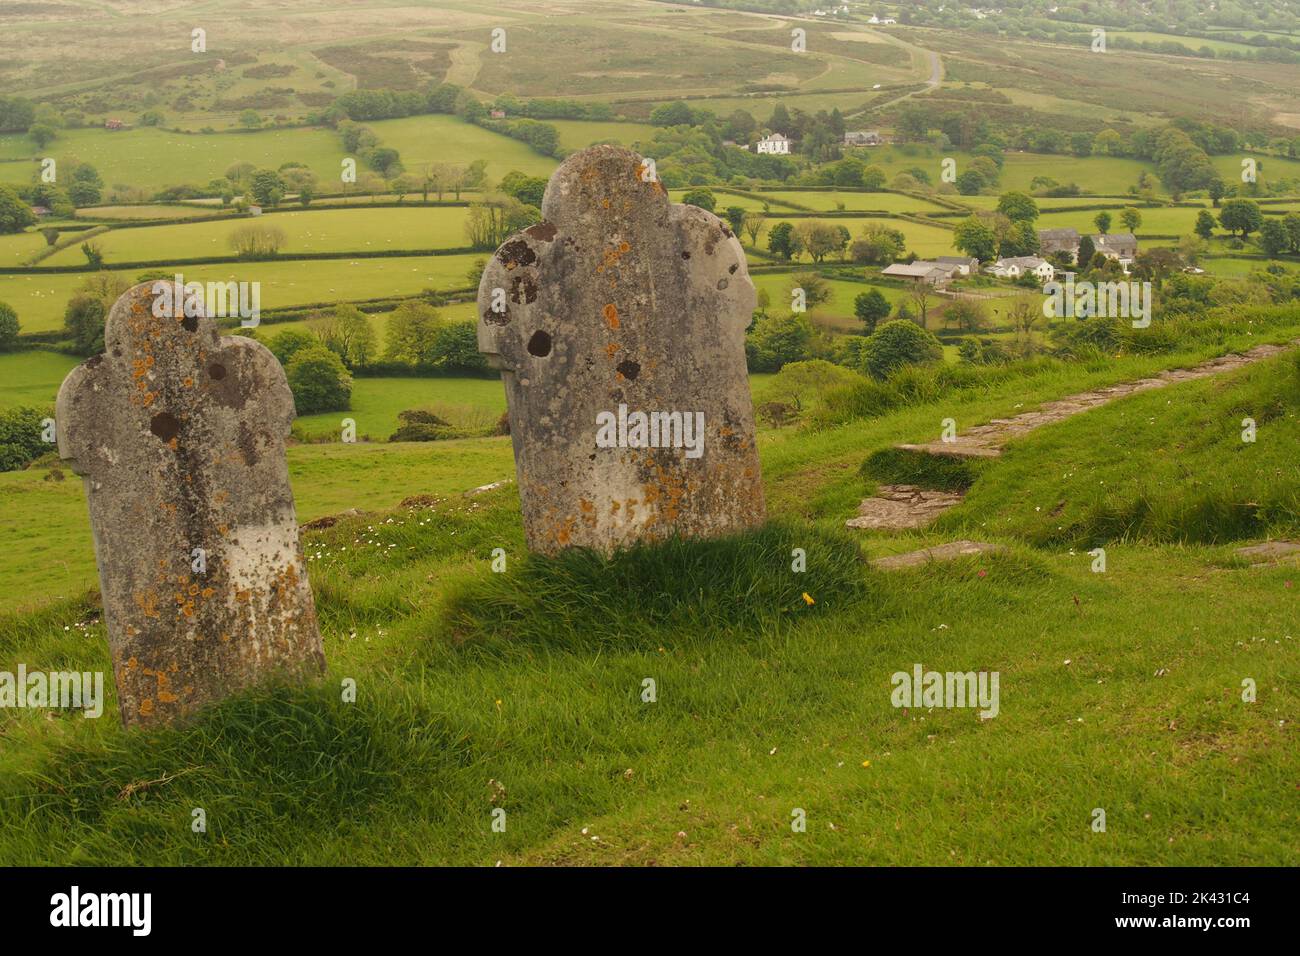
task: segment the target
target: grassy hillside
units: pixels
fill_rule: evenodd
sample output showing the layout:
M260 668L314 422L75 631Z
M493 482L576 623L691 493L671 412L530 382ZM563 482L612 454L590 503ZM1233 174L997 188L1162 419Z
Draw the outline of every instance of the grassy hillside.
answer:
M1006 554L896 574L869 569L859 558L937 539L912 535L884 542L830 530L843 519L842 497L863 492L846 463L940 411L923 405L896 416L821 433L768 435L763 453L774 527L741 539L638 550L608 564L578 553L553 561L524 557L514 489L345 521L305 538L331 671L318 686L242 695L182 728L124 736L114 722L6 711L0 781L0 857L8 864L59 857L86 863L466 863L1283 864L1295 854L1289 795L1300 760L1288 739L1300 699L1286 673L1293 658L1294 568L1246 569L1219 548L1112 543L1107 574L1092 574L1084 556L1014 543ZM74 600L4 622L0 659L45 667L106 668L102 626L90 607ZM998 717L983 722L971 711L891 707L891 675L919 664L934 670L997 670L1002 691ZM469 442L456 448L324 448L306 495L323 495L328 478L377 450L394 464L451 452L463 464ZM942 408L968 418L1090 378L1078 368ZM438 479L411 470L374 483L368 506L380 506L398 484L437 493ZM1177 430L1191 385L1151 395L1164 405L1143 410ZM1055 449L1024 446L1031 474L1056 472ZM488 553L501 546L510 557L506 574L491 574ZM206 809L209 835L190 834L191 808ZM808 550L808 572L788 571L792 547ZM1258 682L1258 703L1240 702L1243 675ZM357 681L357 703L339 702L344 677ZM1090 832L1094 807L1107 810L1107 833ZM506 833L491 832L491 810L507 810ZM807 833L791 832L794 809L807 812ZM656 702L641 702L644 679L655 681ZM508 443L491 446L508 472ZM1161 627L1134 629L1158 609Z

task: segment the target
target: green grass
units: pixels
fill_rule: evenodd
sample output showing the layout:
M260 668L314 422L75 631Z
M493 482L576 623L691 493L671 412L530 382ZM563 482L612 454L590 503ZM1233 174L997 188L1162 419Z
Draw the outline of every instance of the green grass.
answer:
M453 493L512 473L509 439L402 446L328 445L291 448L290 467L303 518L350 508L385 509L407 494L453 495L431 506L351 518L304 538L331 671L318 685L240 695L180 728L125 734L111 717L98 721L13 710L0 715L0 861L96 863L825 864L1284 865L1293 855L1291 798L1300 755L1287 739L1299 696L1288 670L1293 659L1294 568L1244 569L1219 547L1113 543L1104 575L1082 554L1029 548L1011 528L979 534L1011 545L1008 554L887 575L858 558L941 541L936 534L845 536L841 523L870 485L856 472L867 451L931 431L942 416L978 422L1051 397L1201 357L1184 354L1083 365L1046 364L1035 373L821 430L760 433L772 527L734 540L642 548L608 564L576 552L554 561L525 556L514 486L467 501ZM60 526L60 509L85 514L79 488L26 473L0 476L5 541L0 571L27 595L79 594L73 575L51 589L52 564L91 555L84 524ZM0 667L107 670L103 626L88 606L71 599L0 623ZM999 717L981 722L972 711L891 707L891 675L919 664L940 671L997 670L1002 681ZM1062 465L1058 448L1031 437L979 479L1011 465L1006 486L1050 487ZM1149 401L1173 432L1204 430L1198 397L1209 383L1190 383L1127 400L1095 415ZM1070 448L1105 462L1116 428L1075 433ZM1294 449L1294 416L1264 423L1260 439ZM1251 404L1278 394L1265 375L1237 396ZM1160 454L1126 418L1126 431L1150 463ZM1194 464L1222 465L1225 450L1209 442ZM1294 465L1277 476L1275 494L1300 488ZM207 810L208 835L189 831L191 808ZM1259 703L1240 702L1243 675L1259 683ZM342 678L357 680L358 702L340 703ZM1174 498L1195 494L1170 475L1160 486ZM507 832L491 832L494 803L507 809ZM1107 833L1091 833L1092 809L1107 809ZM808 552L808 572L789 571L795 547ZM807 833L790 831L792 809L808 812ZM489 570L495 547L509 557L504 575ZM49 549L34 561L20 533ZM656 702L641 701L645 678L655 681ZM1220 412L1238 414L1228 385Z
M37 232L25 232L16 234L0 235L0 266L11 267L21 266L29 259L47 247L47 243L44 237Z
M576 150L599 142L616 142L629 147L635 142L648 140L653 136L654 128L648 124L631 122L564 120L545 120L559 131L561 147L568 150Z
M187 281L256 281L261 283L261 308L266 309L417 293L426 288L460 288L470 284L467 274L481 255L464 254L432 257L404 257L286 262L271 261L186 267L184 274ZM86 274L25 274L0 276L0 301L7 301L18 312L24 332L61 329L67 301L86 278ZM129 270L120 274L132 283L143 270Z
M906 240L908 250L923 256L956 254L952 244L953 232L948 229L911 222L906 220L866 217L836 217L819 221L847 229L854 238L860 236L864 228L869 224L884 226L902 232ZM793 219L784 219L779 211L773 211L767 218L763 231L758 236L759 247L766 252L768 235L772 227L786 220L797 226L800 222L813 221L807 218ZM743 241L748 242L746 235Z
M39 156L51 156L59 160L73 157L96 166L106 186L126 185L151 191L182 183L203 184L222 176L230 166L247 161L261 168L275 168L288 161L304 162L324 182L338 182L344 153L337 134L327 129L297 128L209 135L186 135L144 127L129 130L113 131L94 129L64 130ZM0 163L0 182L28 182L37 168L38 154L29 138L16 134L0 135L0 159L15 158L32 159L31 163Z
M257 218L243 217L219 221L131 228L111 231L96 237L110 268L114 262L167 262L173 259L231 256L235 254L228 241L231 234L252 224L279 229L287 236L280 255L288 258L300 253L344 252L368 253L393 250L455 248L469 245L464 231L469 211L464 207L437 207L403 208L382 207L373 209L300 210L291 208ZM81 265L87 261L79 245L72 245L41 262L43 266Z
M548 177L558 164L556 160L538 153L519 141L470 124L456 117L441 115L423 115L366 123L379 137L384 146L397 149L406 168L414 172L431 163L442 162L466 165L478 159L487 160L487 177L497 182L508 172L515 170L534 176ZM333 180L337 181L338 169L333 172Z
M1141 208L1137 210L1142 218L1136 233L1140 240L1144 235L1179 236L1192 234L1199 209L1190 207L1174 208ZM1038 229L1073 227L1083 233L1095 235L1098 230L1093 220L1101 209L1061 212L1047 212L1041 215L1035 224ZM1110 233L1127 231L1119 216L1122 209L1104 209L1111 217Z
M907 290L898 287L834 280L826 280L832 294L828 301L808 310L808 318L818 326L837 332L857 332L862 330L862 322L854 315L854 301L857 295L877 288L893 306L907 299ZM789 292L793 274L778 273L754 275L753 280L756 288L768 290L773 314L788 308L791 298Z
M780 201L788 201L819 211L835 211L841 203L847 211L862 210L879 211L895 213L904 212L921 213L943 211L945 207L920 199L897 193L881 192L770 190L759 194Z
M358 377L354 379L350 411L324 413L301 417L295 423L295 433L305 436L331 436L334 441L339 440L342 419L351 418L356 424L357 438L385 442L398 426L398 414L405 410L433 406L441 416L461 428L472 424L491 424L506 408L504 389L498 377L487 378L376 378Z
M1300 532L1300 466L1293 452L1300 441L1300 362L1291 354L1219 377L1179 385L1175 396L1167 388L1144 393L1034 433L1012 444L997 462L984 462L964 504L941 517L940 528L955 533L1012 535L1037 545L1091 547L1116 541L1220 542L1259 537L1285 537ZM1242 440L1244 418L1255 420L1257 431L1253 444Z
M44 351L25 351L16 353L0 354L0 411L22 405L41 408L52 405L59 386L66 374L80 362L77 358L59 353Z

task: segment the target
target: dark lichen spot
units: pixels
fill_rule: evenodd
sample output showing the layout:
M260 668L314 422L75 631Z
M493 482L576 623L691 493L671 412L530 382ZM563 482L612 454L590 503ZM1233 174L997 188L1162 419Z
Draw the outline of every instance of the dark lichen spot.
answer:
M527 349L530 354L539 357L545 357L549 355L552 349L552 343L551 336L543 330L537 330L530 339L527 345Z
M225 378L226 374L226 368L222 365L218 363L213 363L208 368L208 373L211 379L219 381Z
M529 227L525 232L529 237L548 242L552 241L557 233L557 227L550 223L546 222L542 222Z
M179 434L180 425L175 416L168 412L161 412L152 417L150 425L151 432L164 442L169 442Z
M691 258L691 254L688 249L681 252L681 258L684 260L688 260Z
M628 380L634 380L638 377L640 369L639 363L631 360L625 360L616 367L616 371Z
M719 279L716 285L718 290L725 290L729 284L729 280L724 277Z
M502 245L497 253L497 257L509 270L519 266L529 266L536 262L536 255L526 241L522 239L514 239Z
M490 308L483 312L483 318L484 322L490 325L504 326L509 324L511 318L508 307L503 306L500 312L494 311Z
M512 281L510 299L517 304L523 303L525 304L534 302L537 297L537 284L533 275L525 274L515 277Z
M733 274L737 271L738 265L734 263L728 269L729 274Z
M190 332L196 332L199 327L199 317L196 315L185 315L181 323L184 328Z
M725 225L720 226L723 236L730 239L733 235L732 231Z

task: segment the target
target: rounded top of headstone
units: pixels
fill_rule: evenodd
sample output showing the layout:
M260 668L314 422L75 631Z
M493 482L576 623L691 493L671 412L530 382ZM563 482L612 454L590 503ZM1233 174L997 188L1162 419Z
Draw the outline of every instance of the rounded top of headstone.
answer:
M153 355L194 353L196 346L216 348L220 333L208 313L203 285L196 282L186 283L178 277L141 282L123 293L113 305L106 320L105 345L107 354L115 358L144 351Z
M542 212L546 222L566 225L579 219L587 212L599 212L606 223L612 218L630 218L637 213L666 211L670 203L667 192L655 174L653 165L631 149L613 145L596 145L570 155L551 176L544 194Z

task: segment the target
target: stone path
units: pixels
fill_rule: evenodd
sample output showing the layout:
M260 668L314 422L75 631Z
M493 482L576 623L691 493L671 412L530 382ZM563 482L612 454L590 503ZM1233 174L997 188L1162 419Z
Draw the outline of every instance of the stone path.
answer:
M934 442L897 445L897 449L939 456L969 458L994 458L999 456L1007 443L1043 426L1055 423L1136 393L1228 372L1275 356L1300 343L1296 340L1288 345L1262 345L1243 353L1234 353L1214 359L1193 368L1170 370L1155 376L1096 389L1045 403L1036 410L974 426L950 442ZM939 514L962 501L961 493L928 491L907 485L882 485L876 497L862 500L857 516L846 521L846 527L857 529L905 530L925 526Z
M936 561L948 561L967 556L1005 551L1005 546L962 539L929 548L874 559L869 563L878 568L884 570L894 570L913 567Z

